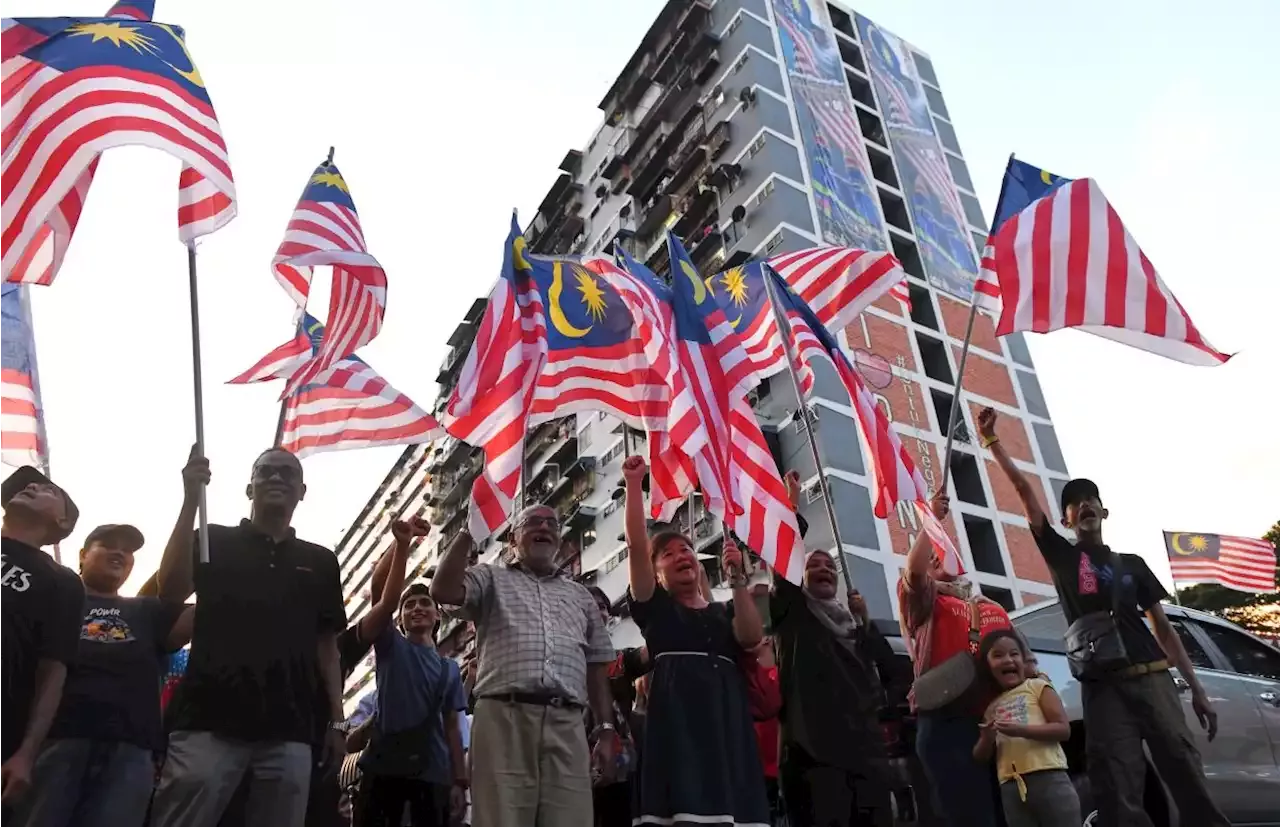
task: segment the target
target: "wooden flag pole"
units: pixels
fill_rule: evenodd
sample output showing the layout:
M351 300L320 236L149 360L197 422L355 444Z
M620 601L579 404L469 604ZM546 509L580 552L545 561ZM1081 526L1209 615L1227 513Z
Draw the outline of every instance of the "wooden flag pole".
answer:
M788 328L778 306L775 287L772 283L771 270L768 265L764 264L763 280L766 288L766 297L771 306L780 338L783 344L787 368L797 400L797 415L803 417L805 432L817 473L825 507L837 552L835 560L842 574L847 593L855 590L852 578L844 559L843 545L841 540L828 479L823 471L824 465L813 429L813 424L795 368L790 337L784 333Z
M199 318L196 252L194 243L187 246L188 261L192 346L196 444L196 453L200 456L205 456L201 353ZM199 544L200 561L206 564L209 560L208 522L207 513L207 489L203 484L200 489L198 506Z
M970 306L965 334L959 359L946 430L946 439L939 483L937 493L946 491L949 472L949 466L953 452L954 434L961 408L960 393L977 312L976 291L976 278L973 292L971 293ZM995 218L998 219L1002 202L1005 194L1005 185L1008 179L1007 166L996 205ZM994 235L997 227L992 226L988 239ZM1009 159L1010 164L1015 156L1011 153ZM981 250L979 256L979 270L981 267Z

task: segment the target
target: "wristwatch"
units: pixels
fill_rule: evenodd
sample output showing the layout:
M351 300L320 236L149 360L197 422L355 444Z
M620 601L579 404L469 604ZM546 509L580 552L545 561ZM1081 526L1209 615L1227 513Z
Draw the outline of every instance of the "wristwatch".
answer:
M348 729L346 721L334 721L329 724L329 730L341 733L345 735L348 731Z
M590 736L592 740L597 740L603 732L612 732L616 738L617 734L617 730L615 724L606 722L598 725L593 729Z

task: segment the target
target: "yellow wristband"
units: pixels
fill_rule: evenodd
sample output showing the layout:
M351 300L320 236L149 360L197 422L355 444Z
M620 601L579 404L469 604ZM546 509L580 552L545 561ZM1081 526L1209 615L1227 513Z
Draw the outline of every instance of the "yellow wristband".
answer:
M983 448L988 448L996 443L1000 441L998 436L993 436L983 439L981 444Z

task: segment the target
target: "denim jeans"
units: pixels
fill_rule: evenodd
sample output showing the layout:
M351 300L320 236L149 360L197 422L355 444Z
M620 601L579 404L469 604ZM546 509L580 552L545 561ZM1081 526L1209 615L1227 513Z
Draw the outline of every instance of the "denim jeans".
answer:
M14 810L11 823L18 827L140 827L145 820L155 778L155 763L152 751L132 744L78 739L56 739L46 743L33 769L32 787Z
M932 788L939 816L953 827L997 827L996 792L991 765L977 762L971 754L979 736L979 719L975 716L960 716L922 712L918 715L916 749Z

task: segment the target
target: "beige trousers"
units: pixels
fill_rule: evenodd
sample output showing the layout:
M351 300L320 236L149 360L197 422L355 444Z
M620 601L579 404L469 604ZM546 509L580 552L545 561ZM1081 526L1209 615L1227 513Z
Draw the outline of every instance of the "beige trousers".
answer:
M592 827L593 817L590 760L582 711L480 698L475 707L471 737L472 785L472 827Z

